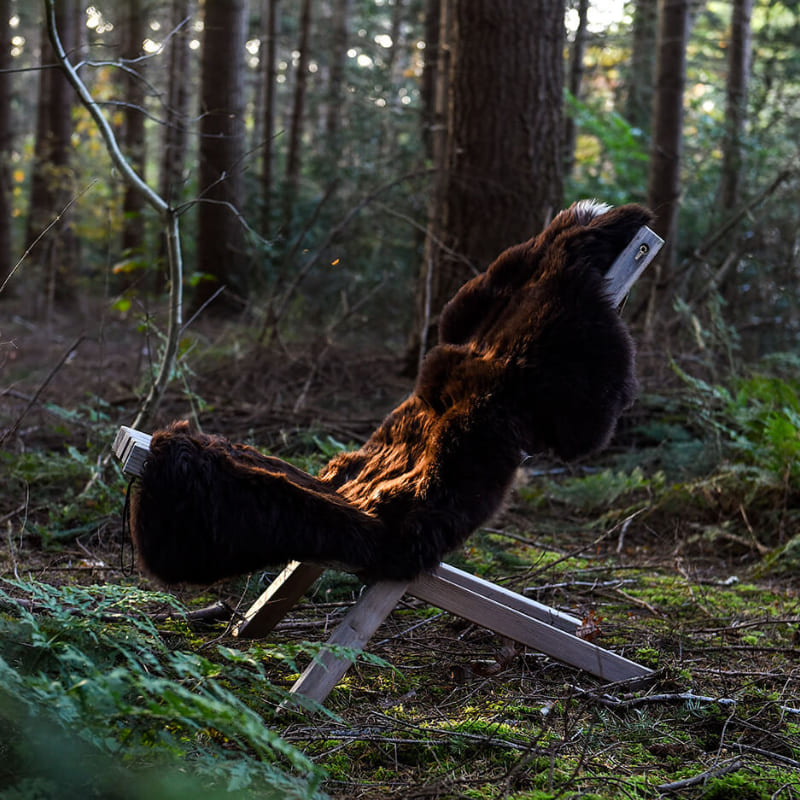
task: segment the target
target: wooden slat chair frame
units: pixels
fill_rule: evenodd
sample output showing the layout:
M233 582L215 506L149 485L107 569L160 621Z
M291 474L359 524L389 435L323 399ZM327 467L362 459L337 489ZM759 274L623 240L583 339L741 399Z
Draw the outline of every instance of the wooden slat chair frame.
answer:
M577 636L582 620L443 563L432 574L424 574L409 582L379 581L366 588L330 636L327 643L359 650L363 648L405 593L609 682L642 679L651 674L650 669ZM243 638L265 637L285 616L326 569L322 565L293 561L279 574L234 627L233 635ZM633 284L659 251L664 241L644 225L607 272L607 290L616 305L622 302ZM324 650L298 678L291 691L323 704L353 661ZM116 436L113 449L127 475L141 475L149 450L151 435L123 426Z

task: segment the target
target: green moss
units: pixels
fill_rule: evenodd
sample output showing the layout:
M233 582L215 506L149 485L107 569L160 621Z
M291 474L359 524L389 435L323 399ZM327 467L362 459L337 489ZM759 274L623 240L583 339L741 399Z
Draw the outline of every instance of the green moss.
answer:
M707 782L703 795L703 800L769 800L773 793L763 788L763 782L749 774L738 772L716 778L712 778Z
M661 655L659 651L649 647L636 648L634 659L643 666L646 666L652 668L658 668Z

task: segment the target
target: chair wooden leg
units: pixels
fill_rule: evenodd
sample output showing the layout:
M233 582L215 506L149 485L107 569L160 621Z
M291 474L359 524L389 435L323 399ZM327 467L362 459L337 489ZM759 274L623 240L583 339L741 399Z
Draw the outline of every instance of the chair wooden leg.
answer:
M406 590L408 583L383 581L368 587L343 619L328 640L328 644L357 649L362 649L386 617L391 613ZM290 690L322 704L332 689L336 686L352 663L351 659L326 651L309 664Z
M262 637L269 633L305 593L324 570L322 566L292 560L246 612L243 620L236 625L232 635L243 638L255 638Z

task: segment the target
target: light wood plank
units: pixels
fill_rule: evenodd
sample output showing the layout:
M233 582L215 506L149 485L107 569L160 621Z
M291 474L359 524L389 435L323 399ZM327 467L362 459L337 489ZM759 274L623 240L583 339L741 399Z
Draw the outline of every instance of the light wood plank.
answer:
M362 650L380 625L395 607L406 590L408 584L404 582L382 581L367 588L330 637L327 643ZM325 652L309 664L290 690L322 704L353 662L351 659L339 657L330 652Z
M304 562L291 561L250 607L242 620L233 628L233 635L242 638L258 638L267 635L289 611L324 571L324 567Z
M532 599L442 562L430 578L434 580L441 579L463 587L494 601L501 603L525 615L554 626L566 632L573 633L582 625L581 619L538 602ZM415 597L416 582L412 582L407 592Z
M609 295L615 305L620 305L635 282L640 276L644 270L654 259L664 244L664 240L648 227L643 225L606 273L606 287Z
M148 455L152 436L127 426L122 426L117 433L112 449L114 453L121 462L123 472L127 475L134 477L141 475L144 467L144 463Z
M652 673L649 669L542 621L535 619L492 599L439 577L426 575L414 580L413 593L418 598L544 653L558 660L608 681L619 681L642 677Z

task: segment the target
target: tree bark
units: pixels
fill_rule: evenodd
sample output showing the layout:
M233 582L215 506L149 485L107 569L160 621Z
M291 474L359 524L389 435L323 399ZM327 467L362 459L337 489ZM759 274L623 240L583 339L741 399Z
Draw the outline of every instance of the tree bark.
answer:
M191 62L189 45L190 33L186 25L172 36L169 43L168 80L166 114L166 123L163 132L160 174L160 194L168 203L173 204L181 197L183 184L188 139L189 89L191 81L190 68ZM190 17L193 10L193 3L189 0L172 0L171 26L174 29Z
M570 54L568 88L571 95L576 99L580 99L584 67L584 60L587 36L587 16L589 4L589 0L578 0L578 24ZM569 176L574 166L575 160L576 130L574 115L569 115L565 118L564 127L564 177Z
M754 0L734 0L732 16L731 32L728 49L728 74L726 90L726 109L720 193L720 204L723 212L732 211L739 203L739 189L742 164L742 141L745 125L751 46L750 20Z
M421 121L423 146L426 159L432 162L434 147L433 143L437 115L436 106L437 86L440 80L439 59L440 33L440 23L442 0L426 0L424 27L424 38L425 44L423 69L420 89L422 105Z
M11 0L0 0L0 286L2 286L13 267L12 254L12 178L10 164L10 159L13 147L13 122L11 108L12 84L12 73L8 70L12 67L10 27L7 23L12 13L13 4ZM0 295L0 299L12 293L7 285Z
M661 283L672 270L676 253L677 221L681 192L680 169L682 146L683 107L686 67L686 49L689 32L690 0L659 0L659 12L656 78L653 104L652 129L647 201L656 216L653 228L665 241L665 246L645 282L649 289L649 295L645 325L646 336L653 337Z
M170 23L171 31L186 22L171 38L168 45L167 58L168 77L166 91L166 105L164 110L165 124L162 131L159 171L159 195L171 206L175 206L182 196L185 179L185 167L188 142L191 72L189 19L194 9L194 0L171 0ZM155 292L163 291L169 271L167 234L160 236L159 266L152 283Z
M26 246L30 246L36 238L64 208L72 195L73 183L70 166L73 92L61 70L50 67L40 71L36 128L29 211L26 233ZM30 257L39 271L41 289L36 294L36 313L49 317L55 303L70 300L73 294L73 277L76 243L69 224L69 218L66 214L32 252ZM76 14L74 0L61 0L56 7L56 22L65 48L68 52L74 49L76 40ZM55 56L47 32L47 24L42 25L41 61L43 65L55 64Z
M227 287L225 294L215 302L214 309L230 311L241 307L249 289L244 267L245 243L243 228L238 218L243 206L242 164L245 139L244 66L247 14L247 0L215 0L206 3L202 55L200 145L199 180L201 199L198 209L197 268L202 274L212 276L212 280L201 280L194 295L195 307L205 302L223 285Z
M350 10L350 0L332 0L330 65L325 122L325 129L327 157L331 164L336 165L340 159L342 141L340 133L342 114L344 79L348 45L348 18Z
M454 47L453 34L454 28L453 17L456 0L430 0L426 21L426 35L436 36L435 41L426 43L426 70L429 75L423 77L423 87L428 94L424 99L427 136L423 137L429 159L435 170L428 209L428 215L423 260L417 284L415 311L415 323L410 335L405 370L412 375L417 372L428 349L435 344L435 332L441 307L435 308L438 280L438 268L443 255L445 194L448 182L450 136L448 128L451 88L451 59Z
M145 180L145 167L146 163L144 113L145 89L141 74L144 68L144 62L128 65L136 74L127 71L123 73L125 102L123 134L121 143L124 154L137 173ZM144 247L145 229L142 213L144 202L142 195L133 186L126 185L124 193L122 247L124 257L128 258L141 256ZM123 43L122 59L130 61L137 59L142 55L142 43L145 37L145 18L141 0L129 0L126 6L126 17L122 25Z
M291 235L294 207L297 198L301 165L301 141L304 118L304 109L307 84L309 52L308 44L311 22L311 0L303 0L300 14L298 51L299 55L296 73L296 78L286 165L286 181L284 197L283 230L284 236L288 239Z
M396 125L393 118L399 110L399 99L395 87L399 80L397 75L403 44L402 20L404 9L404 0L393 0L391 25L390 32L391 44L386 64L387 85L384 91L384 96L388 97L387 104L383 111L383 122L378 157L381 162L387 160L395 150L396 136Z
M564 6L560 2L537 0L522 4L511 0L443 0L440 20L439 67L440 82L437 97L437 114L447 111L446 139L434 138L434 156L439 176L434 189L425 258L418 286L416 337L420 353L432 343L429 328L436 323L441 308L467 278L486 267L504 248L535 235L562 203Z
M653 88L655 79L656 49L658 22L658 4L652 0L636 0L634 6L631 56L627 80L627 90L623 114L631 126L646 132L650 132L653 100Z
M273 164L274 156L276 78L278 21L280 17L280 0L265 0L264 69L264 105L263 134L264 140L261 182L262 202L262 229L265 236L269 236L272 229Z

